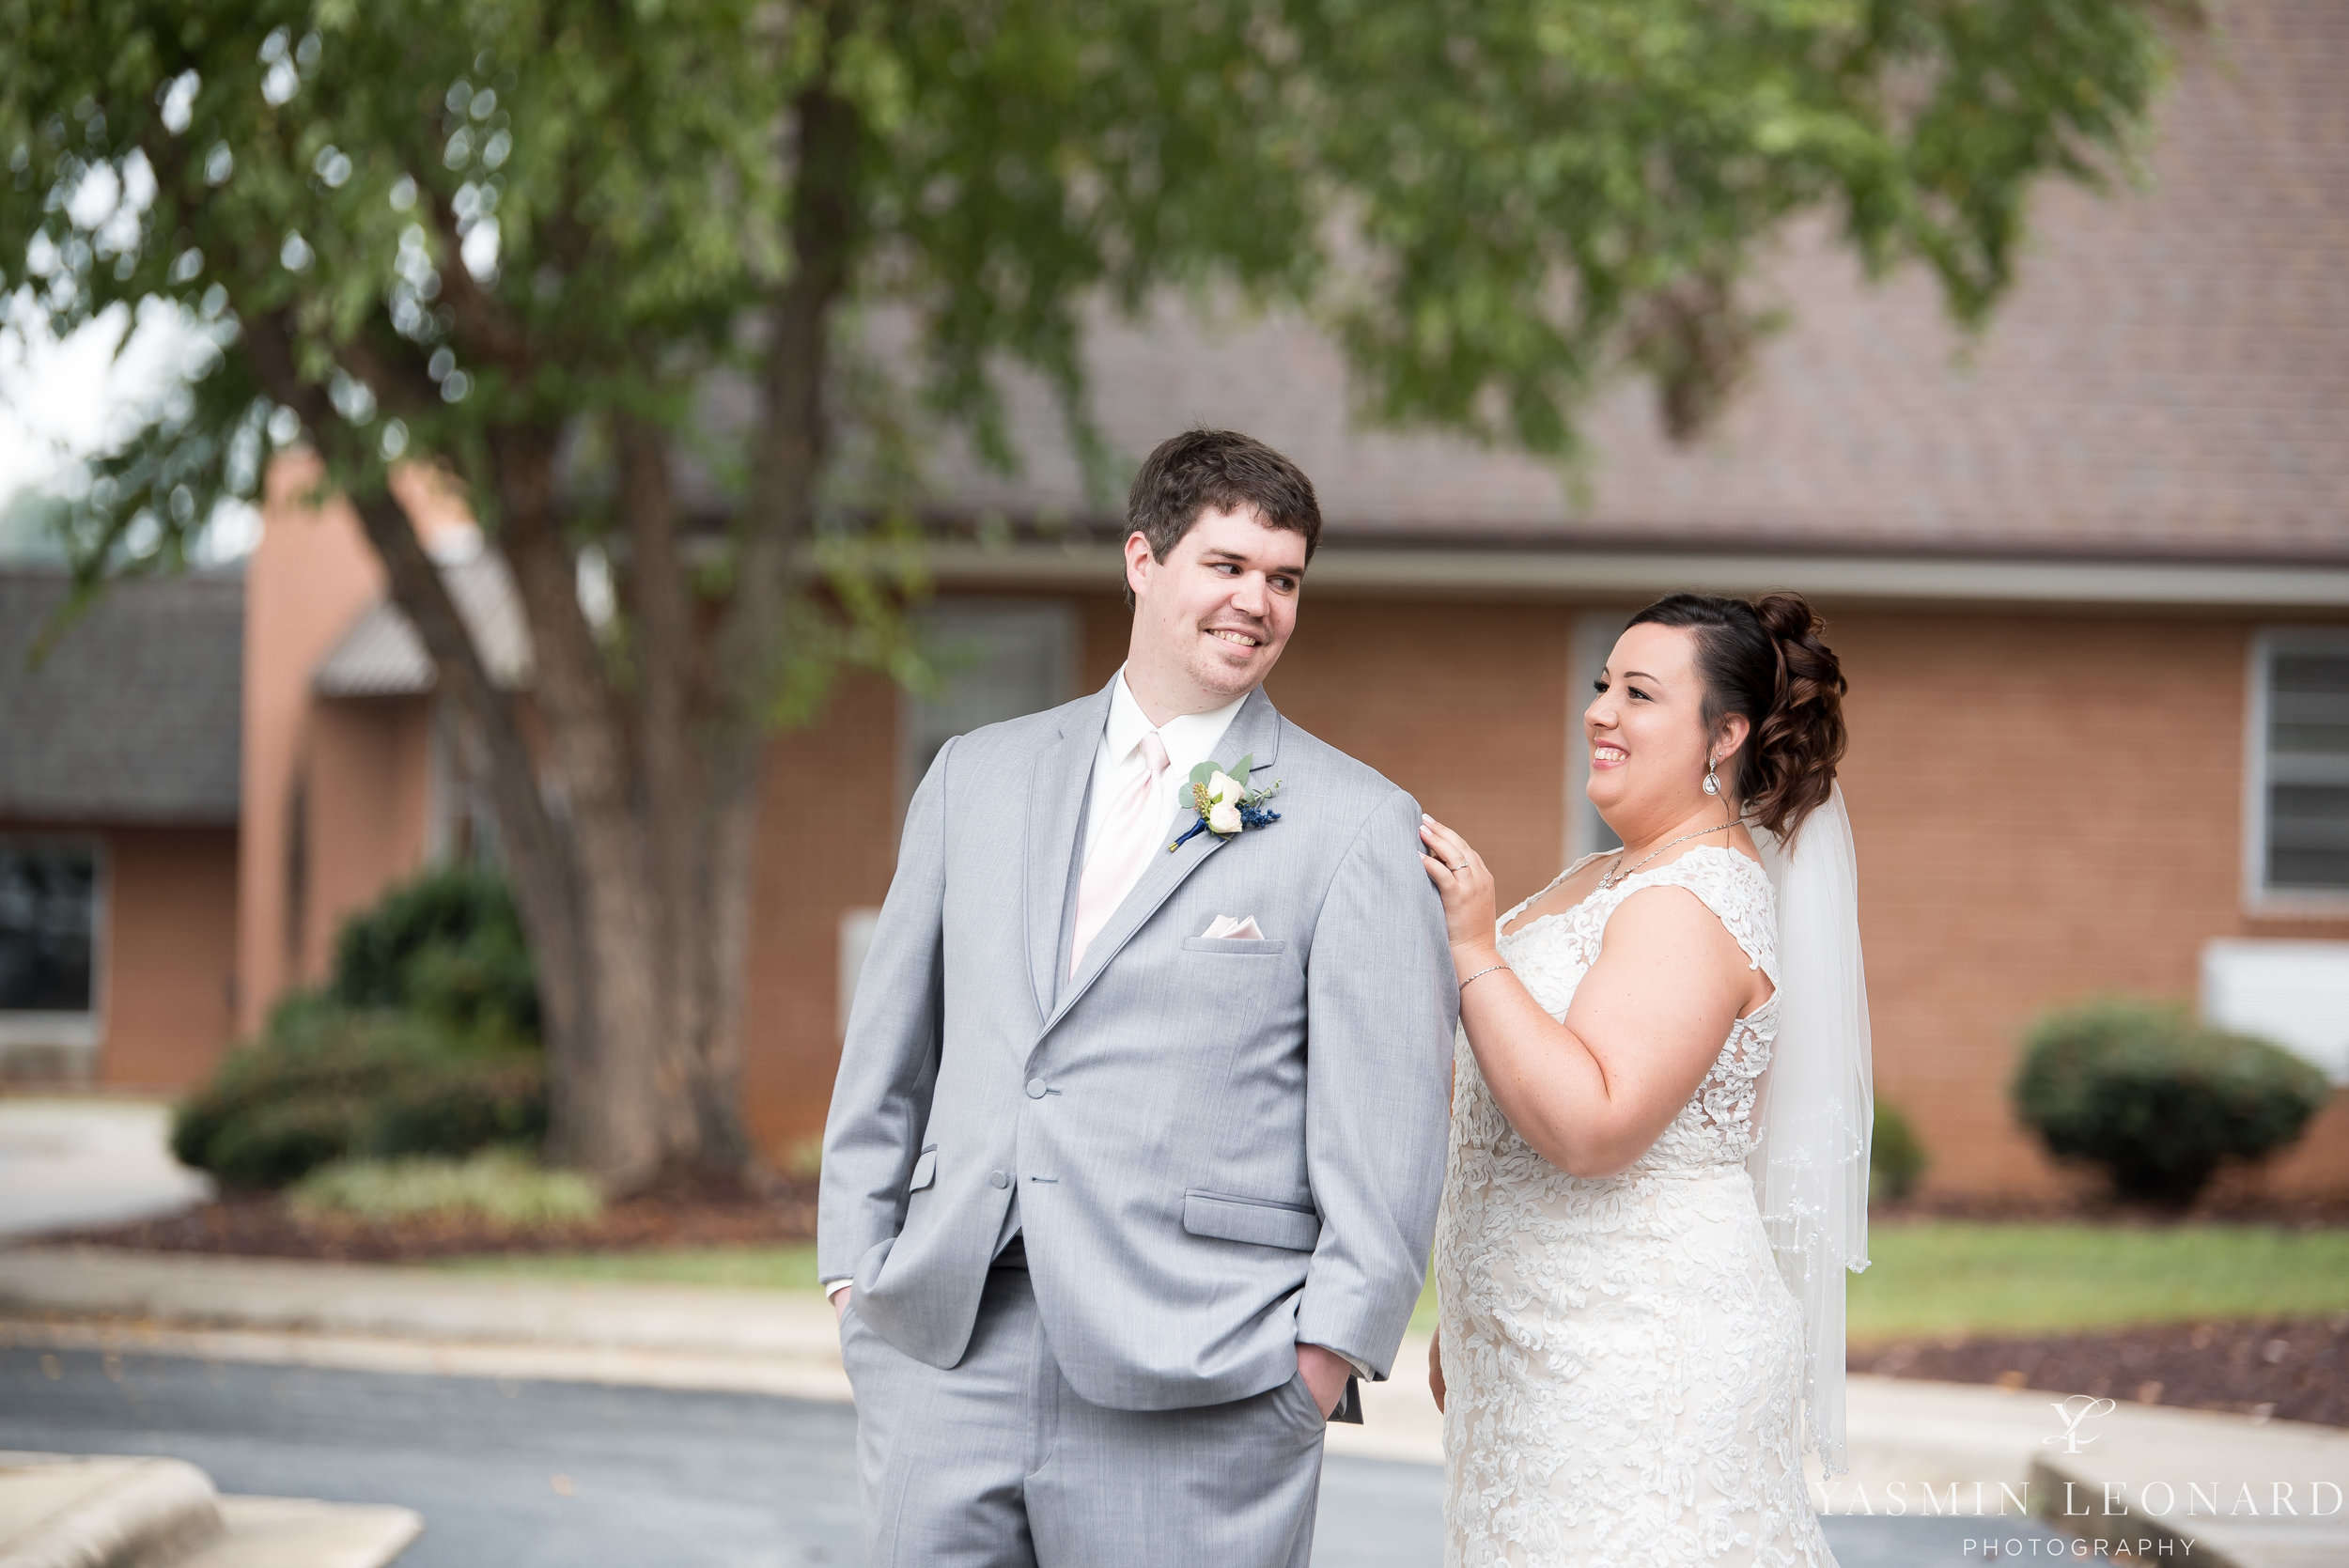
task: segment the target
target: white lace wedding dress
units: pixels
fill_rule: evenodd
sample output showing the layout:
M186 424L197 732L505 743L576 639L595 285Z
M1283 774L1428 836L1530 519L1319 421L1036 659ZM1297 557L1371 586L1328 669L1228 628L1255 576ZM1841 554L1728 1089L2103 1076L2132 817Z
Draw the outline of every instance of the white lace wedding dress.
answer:
M1776 996L1735 1026L1696 1094L1647 1152L1618 1176L1585 1180L1563 1173L1518 1137L1494 1103L1463 1032L1455 1045L1456 1080L1448 1177L1435 1254L1446 1384L1447 1568L1678 1568L1699 1564L1833 1565L1804 1489L1797 1404L1805 1357L1801 1310L1775 1265L1744 1162L1753 1146L1756 1083L1769 1063L1778 1011ZM1706 846L1500 938L1500 950L1539 1003L1562 1019L1615 908L1644 888L1680 886L1703 901L1776 986L1774 894L1762 868L1735 851Z

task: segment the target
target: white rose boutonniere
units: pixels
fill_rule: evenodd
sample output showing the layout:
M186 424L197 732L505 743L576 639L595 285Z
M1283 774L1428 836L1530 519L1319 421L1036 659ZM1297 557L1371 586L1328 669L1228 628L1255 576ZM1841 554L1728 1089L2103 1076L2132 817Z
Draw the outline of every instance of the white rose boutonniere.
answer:
M1278 780L1268 788L1250 789L1249 779L1253 753L1242 757L1228 773L1210 762L1201 763L1191 770L1188 786L1189 802L1198 815L1198 821L1167 846L1170 853L1204 831L1222 839L1232 838L1245 830L1265 827L1280 820L1280 813L1269 810L1266 804L1282 788Z
M1206 829L1221 837L1228 837L1242 831L1243 823L1238 803L1242 791L1241 786L1228 775L1219 770L1212 773L1206 784L1210 803L1206 814Z

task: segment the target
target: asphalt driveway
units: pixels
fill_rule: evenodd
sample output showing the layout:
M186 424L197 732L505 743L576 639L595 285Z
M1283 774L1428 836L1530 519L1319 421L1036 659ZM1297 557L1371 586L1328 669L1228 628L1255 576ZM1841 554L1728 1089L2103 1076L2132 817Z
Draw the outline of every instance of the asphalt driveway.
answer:
M204 1467L224 1491L405 1504L427 1518L426 1534L399 1561L406 1568L790 1568L857 1561L851 1409L838 1405L739 1394L290 1368L17 1347L0 1349L0 1448L173 1455ZM1317 1568L1431 1568L1441 1560L1440 1471L1430 1466L1335 1457L1326 1469L1315 1560ZM1860 1518L1827 1522L1842 1568L1950 1568L1982 1560L1979 1525L1964 1519ZM2009 1523L1999 1535L2048 1538Z

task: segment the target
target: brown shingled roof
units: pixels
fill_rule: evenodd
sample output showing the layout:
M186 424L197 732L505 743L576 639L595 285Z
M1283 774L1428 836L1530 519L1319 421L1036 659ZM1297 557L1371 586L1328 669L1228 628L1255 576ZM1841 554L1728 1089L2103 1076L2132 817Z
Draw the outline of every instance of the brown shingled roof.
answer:
M1319 486L1331 537L1496 538L1580 546L1684 543L1752 550L2349 561L2349 7L2335 0L2247 0L2222 7L2219 37L2194 44L2162 113L2145 185L2101 197L2066 186L2042 192L2018 284L1970 351L1920 274L1871 287L1815 233L1793 235L1765 277L1794 316L1718 430L1688 449L1664 440L1647 393L1624 387L1595 408L1587 427L1593 460L1580 505L1546 463L1448 438L1350 428L1339 353L1305 324L1275 318L1208 330L1171 307L1141 330L1105 320L1091 343L1097 406L1106 434L1128 458L1194 422L1249 429L1299 459ZM1092 514L1048 397L1021 386L1014 409L1026 473L1008 481L952 454L933 467L941 508Z
M62 571L17 567L0 572L0 816L54 821L208 825L235 823L239 814L243 605L241 574L209 573L117 581L64 630L37 670L28 660L32 645L69 597L70 584Z

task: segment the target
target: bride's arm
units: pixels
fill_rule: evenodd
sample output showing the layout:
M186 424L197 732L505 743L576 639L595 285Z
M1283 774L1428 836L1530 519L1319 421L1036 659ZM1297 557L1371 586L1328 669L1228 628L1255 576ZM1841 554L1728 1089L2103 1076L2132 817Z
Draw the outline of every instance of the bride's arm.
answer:
M1649 888L1625 900L1609 920L1600 955L1579 984L1563 1024L1550 1017L1507 967L1470 979L1501 961L1497 948L1491 878L1482 861L1457 835L1430 820L1423 828L1428 871L1443 898L1456 972L1464 980L1460 1019L1493 1099L1521 1138L1552 1163L1574 1176L1601 1177L1621 1172L1645 1152L1692 1095L1719 1053L1741 1007L1752 999L1753 974L1733 937L1693 893L1672 887Z

